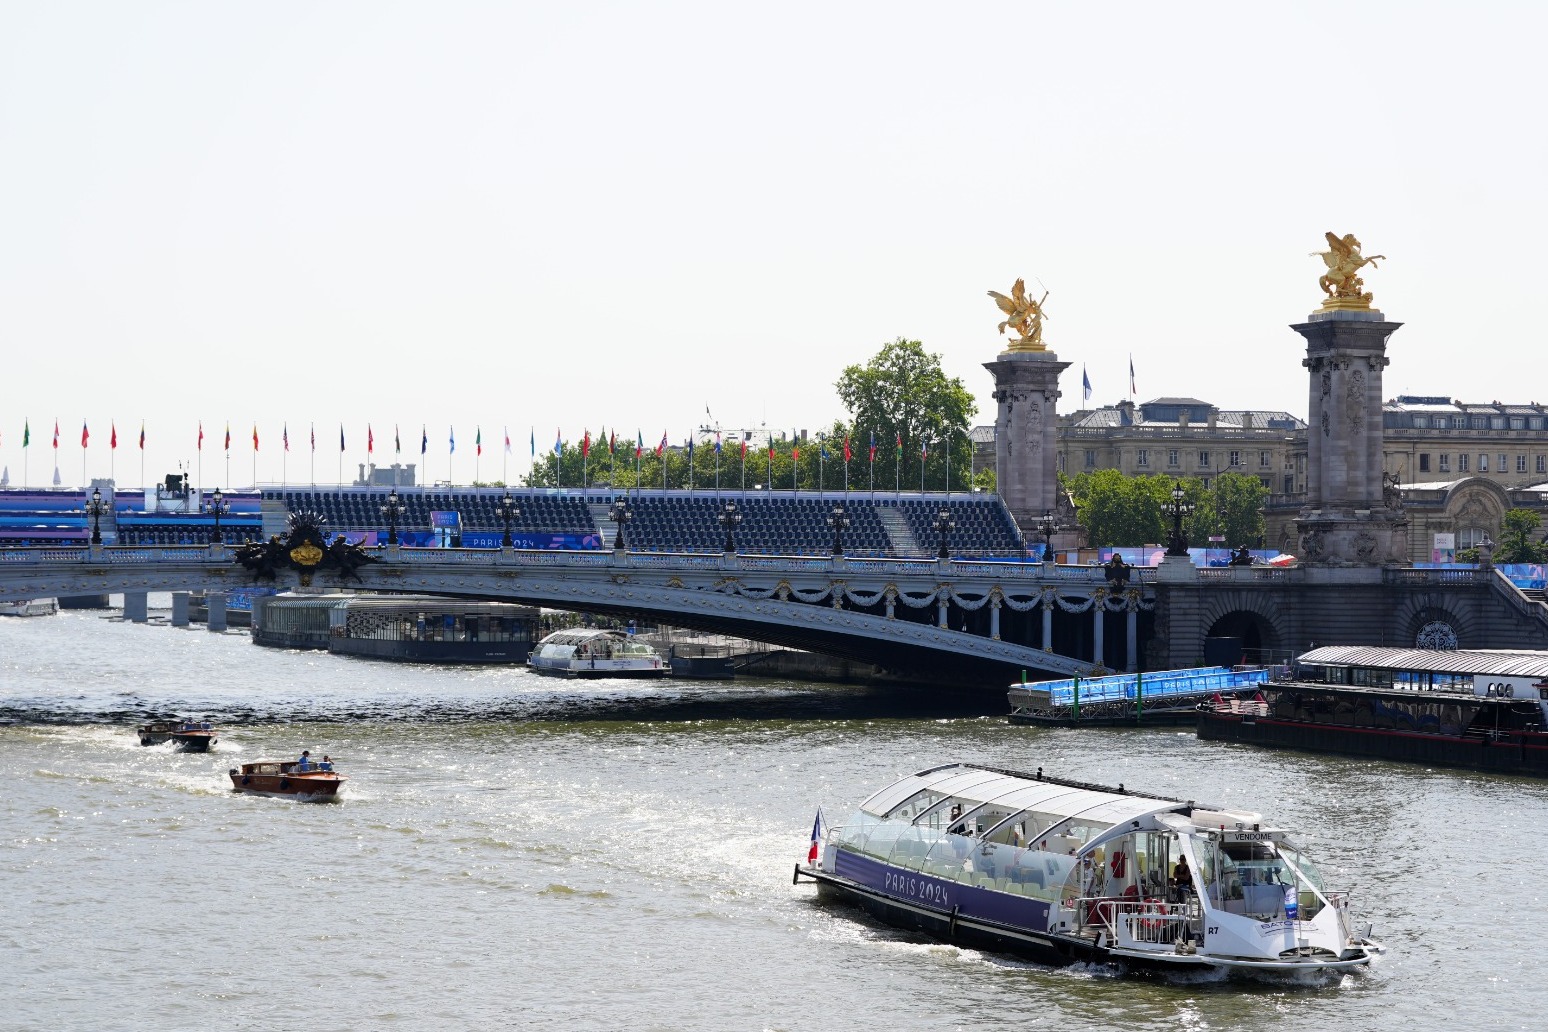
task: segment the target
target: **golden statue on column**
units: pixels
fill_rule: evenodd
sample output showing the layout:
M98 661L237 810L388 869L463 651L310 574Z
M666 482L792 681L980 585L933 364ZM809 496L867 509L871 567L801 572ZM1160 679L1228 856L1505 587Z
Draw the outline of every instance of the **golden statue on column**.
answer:
M1322 258L1328 270L1318 281L1326 296L1321 310L1370 310L1373 294L1362 291L1364 282L1357 272L1368 264L1375 268L1376 260L1386 260L1384 254L1365 258L1361 253L1361 242L1352 234L1347 234L1341 238L1328 231L1325 236L1331 250L1311 254Z
M1041 301L1034 301L1026 295L1024 279L1018 278L1012 288L1010 297L993 290L987 292L1007 318L998 325L999 332L1004 335L1008 327L1018 334L1009 344L1007 351L1013 352L1042 351L1046 350L1042 340L1042 322L1045 317L1042 307L1048 296L1046 289Z

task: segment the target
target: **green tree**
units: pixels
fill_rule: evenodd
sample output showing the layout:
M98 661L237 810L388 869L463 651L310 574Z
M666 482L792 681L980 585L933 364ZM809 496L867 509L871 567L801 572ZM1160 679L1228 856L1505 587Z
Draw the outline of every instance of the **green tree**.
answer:
M1161 499L1163 492L1169 497L1171 479L1164 477L1129 477L1114 468L1078 473L1067 480L1069 493L1075 505L1077 516L1087 532L1087 540L1093 545L1133 545L1164 542L1167 529L1163 521Z
M1542 526L1541 516L1530 509L1512 508L1505 513L1502 520L1501 539L1494 553L1494 562L1507 564L1520 563L1540 563L1548 559L1548 549L1543 542L1533 542L1530 536Z
M946 454L950 453L950 484L958 489L967 486L971 469L969 422L978 406L960 379L946 377L938 354L926 352L921 342L900 338L886 345L865 364L845 367L835 385L839 398L850 414L849 433L859 447L857 456L867 460L872 433L877 445L876 477L879 484L896 484L917 490L921 481L921 463L926 488L937 491L947 486ZM860 477L868 477L870 471L862 466ZM851 484L856 482L856 471L851 468Z
M1197 508L1189 523L1190 541L1201 545L1211 536L1223 536L1227 547L1249 546L1256 547L1265 529L1262 510L1268 499L1268 491L1255 476L1227 471L1214 478L1210 489L1206 491L1198 481Z

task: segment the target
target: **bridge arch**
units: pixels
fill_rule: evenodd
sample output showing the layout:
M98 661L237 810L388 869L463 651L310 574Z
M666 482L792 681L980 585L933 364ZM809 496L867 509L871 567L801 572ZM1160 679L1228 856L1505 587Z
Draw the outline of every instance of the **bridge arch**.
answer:
M1212 596L1204 606L1200 624L1205 630L1205 638L1237 638L1241 640L1244 656L1249 662L1269 660L1282 661L1286 658L1291 636L1280 626L1278 610L1262 592L1238 590L1226 590ZM1199 642L1201 655L1205 644Z
M1486 638L1477 625L1477 615L1470 606L1459 606L1448 604L1454 600L1432 593L1422 593L1407 597L1399 608L1394 624L1401 629L1402 639L1397 643L1399 647L1477 648Z

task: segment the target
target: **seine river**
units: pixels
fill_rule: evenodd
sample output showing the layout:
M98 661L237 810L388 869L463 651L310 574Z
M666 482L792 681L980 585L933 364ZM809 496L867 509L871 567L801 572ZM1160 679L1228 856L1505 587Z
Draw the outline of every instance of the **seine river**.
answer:
M244 634L120 623L96 612L0 621L0 951L6 974L0 1029L774 1029L1339 1030L1542 1029L1548 994L1535 946L1545 919L1543 864L1548 852L1548 783L1204 744L1177 730L1067 732L1008 727L992 696L942 704L889 691L777 683L557 682L512 669L419 668L252 647ZM819 802L834 821L898 774L961 758L1260 808L1275 823L1301 832L1333 887L1347 887L1390 950L1369 970L1320 985L1124 978L1100 968L1057 969L911 939L846 910L816 905L810 885L791 886ZM303 748L331 754L351 779L339 806L233 795L225 770L243 759L293 757ZM227 729L215 754L188 756L136 744L134 720L164 712L213 716Z

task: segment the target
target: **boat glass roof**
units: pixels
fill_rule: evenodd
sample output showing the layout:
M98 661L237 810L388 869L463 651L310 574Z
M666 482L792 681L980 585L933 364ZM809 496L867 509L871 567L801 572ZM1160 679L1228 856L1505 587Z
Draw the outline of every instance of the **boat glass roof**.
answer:
M974 802L993 802L997 807L1038 811L1059 818L1079 817L1090 823L1115 824L1150 813L1180 809L1184 804L1171 800L1075 787L1057 782L1040 780L1035 776L985 769L963 764L928 770L907 777L875 794L862 805L862 810L881 817L919 792L925 790Z
M1506 676L1548 677L1548 651L1500 650L1440 650L1354 646L1325 646L1303 653L1297 660L1301 665L1362 667L1388 670L1423 671Z

